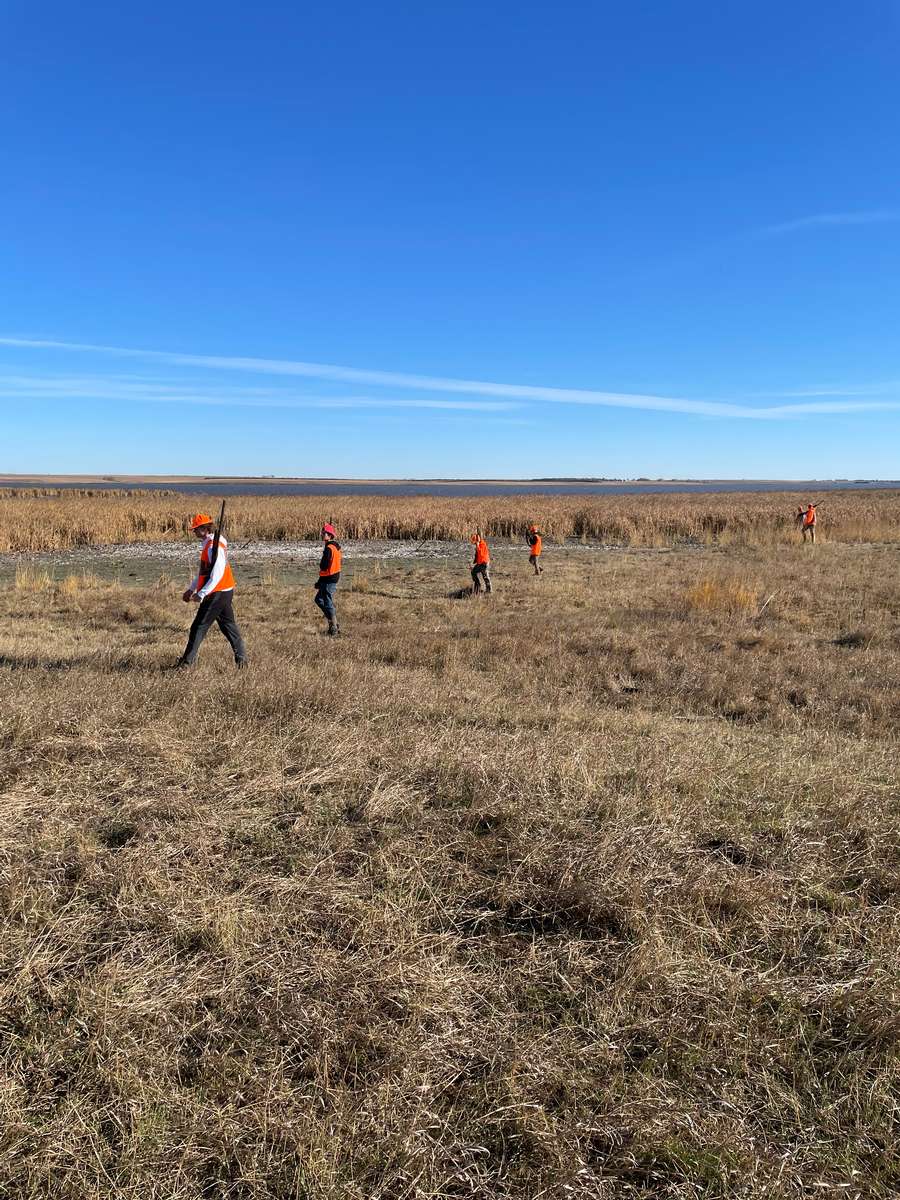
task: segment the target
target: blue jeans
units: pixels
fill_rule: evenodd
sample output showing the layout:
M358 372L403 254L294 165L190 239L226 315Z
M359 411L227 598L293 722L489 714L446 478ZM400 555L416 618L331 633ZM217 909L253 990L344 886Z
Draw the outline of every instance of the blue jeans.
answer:
M317 582L314 602L321 610L330 623L336 622L336 612L334 598L337 582L337 577L324 577Z

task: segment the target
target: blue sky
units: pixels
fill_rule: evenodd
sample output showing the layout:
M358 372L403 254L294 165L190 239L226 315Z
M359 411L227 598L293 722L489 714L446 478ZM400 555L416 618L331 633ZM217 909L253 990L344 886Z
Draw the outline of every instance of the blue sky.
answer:
M568 475L816 478L896 476L900 430L900 5L893 0L827 5L808 3L535 3L235 4L12 3L0 15L0 401L5 426L0 471L456 477Z

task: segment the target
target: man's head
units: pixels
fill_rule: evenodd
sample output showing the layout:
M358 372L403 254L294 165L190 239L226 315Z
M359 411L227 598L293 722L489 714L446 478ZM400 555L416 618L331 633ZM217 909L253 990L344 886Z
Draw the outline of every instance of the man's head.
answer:
M477 545L480 540L480 535L476 533L471 535L470 540L471 544Z
M198 539L205 538L208 534L212 532L213 526L212 518L207 514L203 513L199 513L194 515L190 523L190 529Z
M327 523L322 526L322 536L325 542L335 540L336 536L336 531L333 525Z
M529 527L529 532L533 533L537 533L538 531L537 526L533 524Z

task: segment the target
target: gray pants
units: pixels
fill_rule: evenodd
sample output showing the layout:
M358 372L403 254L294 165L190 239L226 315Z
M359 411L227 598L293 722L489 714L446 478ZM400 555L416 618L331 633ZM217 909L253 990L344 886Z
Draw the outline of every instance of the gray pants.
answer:
M473 591L478 592L482 589L489 593L492 591L491 581L489 571L489 565L485 563L473 565L471 573L473 584Z
M214 592L207 596L200 604L189 633L188 643L181 660L185 665L191 665L195 662L201 644L212 625L216 623L228 641L234 653L235 662L240 666L246 661L246 652L243 640L233 612L232 597L233 593L230 591Z

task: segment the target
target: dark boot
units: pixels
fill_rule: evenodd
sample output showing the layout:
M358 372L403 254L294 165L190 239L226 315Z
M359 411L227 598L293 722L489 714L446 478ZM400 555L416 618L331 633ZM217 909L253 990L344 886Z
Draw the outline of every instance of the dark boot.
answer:
M337 622L334 620L330 620L328 626L327 632L328 636L337 636L339 633L339 628Z

